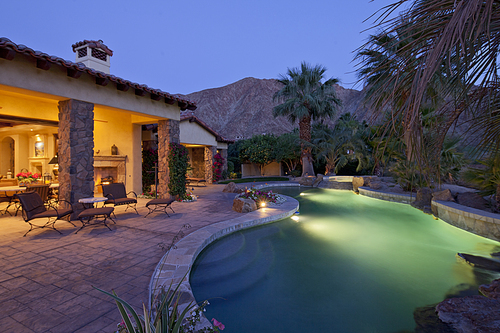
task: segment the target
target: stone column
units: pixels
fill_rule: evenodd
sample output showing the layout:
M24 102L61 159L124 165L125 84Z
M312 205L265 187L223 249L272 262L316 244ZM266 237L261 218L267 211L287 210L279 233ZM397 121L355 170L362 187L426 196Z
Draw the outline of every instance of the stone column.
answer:
M223 165L223 170L227 170L228 168L228 150L226 149L220 149L220 153L224 160Z
M59 170L59 197L74 204L81 198L94 196L94 151L93 153L94 143L93 133L94 127L94 104L72 99L71 99L59 102L58 106L59 110L59 126L58 130L59 138L58 154ZM74 205L75 212L73 218L79 213L78 209L79 205Z
M160 198L168 198L169 196L168 190L169 174L168 164L169 142L180 143L180 130L179 126L180 122L175 120L167 119L169 120L160 120L158 123L158 165L159 169L158 176L158 194Z
M216 146L208 146L210 147L205 147L204 157L205 165L205 179L207 183L212 184L213 182L213 164L214 160L213 156L216 154L217 148Z

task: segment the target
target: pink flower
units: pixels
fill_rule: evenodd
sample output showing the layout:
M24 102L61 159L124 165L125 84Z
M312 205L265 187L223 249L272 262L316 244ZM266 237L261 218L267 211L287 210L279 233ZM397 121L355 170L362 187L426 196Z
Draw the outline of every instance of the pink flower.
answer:
M218 321L214 318L212 318L212 323L213 321L214 326L218 327L220 330L224 330L225 329L225 325Z

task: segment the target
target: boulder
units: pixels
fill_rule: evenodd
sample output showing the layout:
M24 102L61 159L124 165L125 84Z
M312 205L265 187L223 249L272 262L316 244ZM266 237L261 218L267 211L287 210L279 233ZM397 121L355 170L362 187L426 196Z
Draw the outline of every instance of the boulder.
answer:
M492 283L488 285L482 285L479 287L479 291L485 296L491 299L493 299L500 300L500 279L495 279L497 280L492 281Z
M416 208L422 210L426 207L428 207L428 211L430 211L432 197L432 193L431 189L427 187L423 187L417 191L416 198L416 199L411 205Z
M224 188L222 192L231 193L239 193L240 191L239 187L233 182L229 182Z
M353 189L353 191L358 192L359 192L358 188L364 186L364 178L362 177L353 177L352 183Z
M314 177L301 177L299 180L299 184L303 186L312 186L316 178Z
M237 212L242 213L246 213L257 210L257 206L254 200L238 197L233 200L233 205L232 209Z
M323 180L323 176L322 174L318 174L312 185L314 187L318 187L318 186Z
M459 298L455 298L447 299L436 306L436 310L439 317L442 321L452 326L458 332L473 332L477 333L498 332L500 325L500 301L482 296L476 295Z
M457 196L457 203L458 203L465 206L482 210L488 210L488 201L486 200L478 194L473 192L467 192L463 193L458 193Z
M374 180L370 181L369 186L371 189L378 190L382 188L382 183L377 181L372 181Z
M436 305L432 305L421 307L416 308L413 313L414 319L416 324L415 333L433 333L437 332L442 333L455 333L451 326L441 321L436 312Z
M432 193L432 198L433 200L442 201L450 201L455 202L455 201L451 192L450 189L445 189L445 190Z
M466 262L472 266L484 269L492 270L495 271L500 272L500 262L496 260L489 258L463 253L457 253L457 258Z
M364 182L364 186L370 187L371 183L374 182L380 182L380 181L379 177L375 176L365 176L367 177L363 177Z

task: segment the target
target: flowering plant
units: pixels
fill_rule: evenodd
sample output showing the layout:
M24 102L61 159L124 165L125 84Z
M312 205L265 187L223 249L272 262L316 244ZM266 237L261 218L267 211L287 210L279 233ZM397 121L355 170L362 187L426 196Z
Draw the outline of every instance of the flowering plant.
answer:
M35 181L38 181L41 177L41 175L37 173L25 172L21 172L17 174L16 175L16 176L19 182L31 183Z
M195 201L197 200L197 196L191 191L190 190L186 190L186 193L181 197L179 196L176 200L179 202L190 202Z
M267 191L263 191L253 188L249 189L245 187L245 192L239 195L239 197L241 197L254 200L258 205L258 206L262 206L259 204L266 203L272 203L276 204L281 203L283 202L282 197L277 194L278 193L273 193L272 190Z
M213 171L213 176L215 181L218 181L222 179L222 171L224 160L220 153L218 153L214 155Z

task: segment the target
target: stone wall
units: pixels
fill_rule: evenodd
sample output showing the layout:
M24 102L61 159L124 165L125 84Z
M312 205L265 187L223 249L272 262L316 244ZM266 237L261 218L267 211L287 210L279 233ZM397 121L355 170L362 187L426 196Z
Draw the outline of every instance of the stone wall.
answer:
M205 173L204 148L192 148L192 153L191 166L193 169L192 174L194 178L203 178L205 177Z
M158 179L158 194L160 198L165 198L169 197L168 188L169 176L168 161L169 143L172 142L176 143L180 143L180 133L179 126L180 122L176 120L167 119L169 120L160 120L158 123L158 162L159 166Z
M378 191L365 187L359 187L359 194L370 197L388 201L403 203L409 204L414 201L415 201L415 195L404 194L388 192Z
M226 149L219 149L220 153L224 160L223 165L223 170L227 170L228 168L228 150Z
M437 217L446 222L462 229L481 236L498 241L500 241L500 214L496 214L464 206L453 202L443 201L438 201L432 200L432 210Z
M214 161L213 157L216 153L217 148L215 146L211 146L209 147L205 147L205 152L204 156L205 164L205 179L209 184L213 183L213 163Z
M94 104L72 99L70 100L60 101L58 105L59 111L59 126L58 130L59 138L58 154L59 168L59 195L61 199L66 200L74 204L81 198L94 196L94 152L93 154L94 142L93 134L94 128ZM76 209L74 214L78 214L78 209Z

